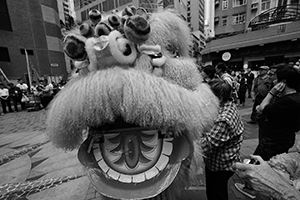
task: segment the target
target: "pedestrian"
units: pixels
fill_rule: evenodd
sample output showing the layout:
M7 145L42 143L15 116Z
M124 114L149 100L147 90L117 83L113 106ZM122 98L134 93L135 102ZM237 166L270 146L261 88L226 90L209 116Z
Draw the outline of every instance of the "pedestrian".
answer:
M28 91L28 85L25 83L24 83L22 78L19 78L18 80L18 84L15 86L18 87L20 89L19 92L19 96L18 101L21 105L22 110L25 110L26 108L25 102L22 102L22 98L24 94L26 97L26 95Z
M43 88L41 87L42 88L42 92L41 103L43 107L43 108L47 109L46 108L53 98L53 86L50 82L49 85L47 79L44 79L43 82Z
M262 139L259 143L254 153L255 155L259 155L265 160L269 160L271 157L281 153L287 153L290 148L294 145L295 139L295 133L300 130L300 93L296 89L300 84L300 74L297 73L296 69L294 69L292 65L287 65L283 68L278 69L276 73L278 82L272 89L268 94L263 101L258 107L258 111L263 113L267 120L266 120L261 128L262 132ZM276 97L276 102L271 100Z
M240 76L242 77L239 80L239 88L238 93L239 101L241 102L239 102L241 106L245 106L245 101L247 89L246 75L243 72Z
M18 112L18 106L19 92L20 94L19 90L21 90L12 83L9 83L9 93L11 100L13 103L14 107L14 111L17 112Z
M32 81L31 92L32 93L35 95L38 95L38 90L37 89L38 85L36 81Z
M257 113L256 108L262 101L266 96L270 90L273 86L273 80L269 77L268 73L269 67L267 66L263 66L259 67L259 74L254 80L253 87L254 99L254 103L252 107L251 120L246 123L253 124L257 124Z
M248 98L252 98L252 90L253 82L255 77L250 68L249 69L248 67L246 76L247 84Z
M215 68L216 70L216 75L221 79L225 81L230 85L232 89L232 93L231 98L232 98L234 103L237 103L238 99L238 89L239 85L238 82L226 71L228 70L226 65L223 63L218 63Z
M261 103L257 108L258 112L262 112L266 119L262 126L259 127L259 137L260 137L258 145L253 154L261 156L265 160L267 161L274 156L284 153L288 153L288 150L295 144L295 133L300 130L300 93L296 89L300 84L300 75L292 65L287 65L276 70L276 74L278 83L271 89ZM247 184L237 184L237 189L248 196L249 188ZM273 97L277 100L272 101Z
M212 80L216 78L216 71L214 66L212 65L207 65L203 67L202 66L201 73L201 74L203 78L203 82L209 83Z
M13 112L12 108L11 107L9 92L9 91L2 82L1 84L0 82L0 97L3 113L6 114L7 112L6 106L7 107L8 107L9 112Z
M211 130L203 134L201 141L204 158L206 182L206 194L208 200L215 200L219 199L226 200L228 199L228 180L234 173L231 168L234 163L240 161L240 150L243 137L244 126L235 103L233 103L231 99L232 89L228 83L223 80L217 79L211 81L209 84L213 92L218 98L220 102L219 114L215 121Z

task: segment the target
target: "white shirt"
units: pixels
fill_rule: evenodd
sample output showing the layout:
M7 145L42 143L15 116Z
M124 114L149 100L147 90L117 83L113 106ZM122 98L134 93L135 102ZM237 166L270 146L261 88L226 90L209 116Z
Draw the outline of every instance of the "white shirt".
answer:
M25 83L21 84L19 83L15 86L18 87L22 90L27 90L28 88L27 84Z
M9 90L6 88L2 88L4 89L0 89L0 96L3 97L9 96Z

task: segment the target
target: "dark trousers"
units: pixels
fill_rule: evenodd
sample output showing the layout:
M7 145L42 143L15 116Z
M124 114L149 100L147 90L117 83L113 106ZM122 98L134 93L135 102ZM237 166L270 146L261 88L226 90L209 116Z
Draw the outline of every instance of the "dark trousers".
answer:
M248 98L251 98L252 84L247 84Z
M258 98L256 97L254 101L253 108L252 106L251 120L255 122L257 122L257 114L256 107L261 104L261 103L263 99L264 98Z
M207 200L228 200L228 181L230 177L235 173L231 171L212 171L208 169L205 167L206 186L206 190Z
M27 109L26 108L25 102L23 102L21 101L22 97L18 97L17 99L17 103L20 103L22 111L23 110Z
M15 111L18 111L18 97L11 97L11 101L12 100Z
M267 161L274 156L280 154L284 153L288 153L288 150L293 146L295 142L295 138L288 141L284 141L280 140L276 141L273 139L268 138L263 136L261 136L259 143L253 154L261 156L265 161Z
M1 103L3 111L3 113L7 113L7 111L6 107L8 107L9 112L13 112L12 108L11 107L10 98L8 97L9 98L5 99L0 98L1 99Z
M239 95L240 104L244 104L245 103L246 91L240 91L238 97Z
M46 108L53 98L53 96L42 96L41 99L41 103L44 108Z

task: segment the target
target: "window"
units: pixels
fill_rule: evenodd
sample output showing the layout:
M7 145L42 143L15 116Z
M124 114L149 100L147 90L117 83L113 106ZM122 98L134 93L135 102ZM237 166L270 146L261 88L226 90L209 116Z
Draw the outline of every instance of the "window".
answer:
M34 55L34 54L33 50L27 49L26 48L27 54L28 55ZM21 54L24 55L25 55L25 49L20 49Z
M4 47L0 47L0 62L10 62L10 58L8 50L8 48Z
M102 9L104 12L108 11L108 2L106 1L105 0L102 4Z
M227 10L228 8L228 0L223 0L222 3L222 10Z
M108 8L109 10L113 10L115 8L114 3L115 2L111 0L107 0L108 4Z
M86 21L88 19L87 12L86 10L85 10L81 12L81 21Z
M88 10L93 10L94 9L98 10L98 5L96 5L92 7Z
M0 17L1 21L0 26L0 30L11 31L12 31L12 29L9 13L8 11L7 4L6 0L0 0Z
M222 19L222 26L227 26L227 16L223 16Z
M266 11L264 10L270 9L270 5L271 1L269 0L262 0L261 5L261 11Z
M114 1L110 0L105 0L107 1L104 1L102 5L103 5L103 11L106 12L114 9Z
M233 0L233 7L238 7L239 6L246 5L247 4L247 0Z
M233 19L232 23L233 25L237 24L241 24L245 23L245 19L246 17L245 13L238 13L240 14L233 15L232 19Z
M131 0L120 0L119 2L119 6L121 6L125 4L130 3L133 1Z

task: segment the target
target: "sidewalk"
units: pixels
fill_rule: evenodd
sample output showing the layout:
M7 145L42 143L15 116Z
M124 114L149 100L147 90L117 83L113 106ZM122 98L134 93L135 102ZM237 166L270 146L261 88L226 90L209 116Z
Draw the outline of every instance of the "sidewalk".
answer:
M48 141L45 132L45 127L46 111L42 110L37 112L28 112L10 113L0 117L0 200L5 199L15 199L12 197L23 197L16 199L41 200L89 200L100 199L99 194L91 185L90 182L77 158L77 151L67 152L57 149ZM257 145L257 126L247 124L250 115L252 102L248 99L244 108L240 108L240 113L245 124L244 140L242 146L241 153L244 158L253 152ZM181 200L206 200L205 189L205 181L204 174L199 174L201 184L191 190L185 191ZM240 181L236 175L229 181L229 199L234 200L238 199L243 200L249 199L237 191L234 187L234 183ZM267 199L258 195L256 200ZM4 194L10 194L10 198L6 198Z

